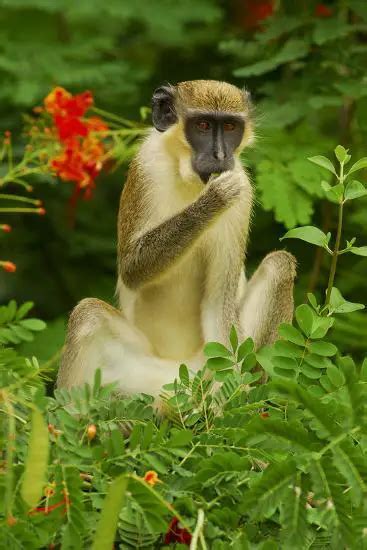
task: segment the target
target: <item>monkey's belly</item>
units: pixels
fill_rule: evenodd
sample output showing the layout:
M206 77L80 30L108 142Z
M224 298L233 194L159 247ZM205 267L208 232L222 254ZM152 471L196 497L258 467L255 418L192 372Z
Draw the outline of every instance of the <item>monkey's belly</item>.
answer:
M203 343L201 327L201 314L202 282L201 277L194 269L190 271L185 269L180 275L173 273L170 278L166 277L158 283L145 288L140 291L135 303L135 324L147 337L151 343L156 354L161 357L175 359L183 361L193 355L199 350Z

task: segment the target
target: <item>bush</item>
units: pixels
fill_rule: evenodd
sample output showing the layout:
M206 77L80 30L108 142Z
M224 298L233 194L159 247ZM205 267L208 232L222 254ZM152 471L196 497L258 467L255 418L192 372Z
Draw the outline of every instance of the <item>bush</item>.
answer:
M230 336L231 349L214 342L205 345L206 365L193 378L184 364L180 367L178 379L164 388L165 419L156 414L151 396L139 395L129 399L116 398L113 385L101 387L101 373L97 370L93 386L55 391L54 396L46 396L48 364L40 368L35 358L30 362L8 346L0 349L2 436L3 455L1 488L4 498L1 507L0 539L2 547L110 549L114 540L119 548L162 548L172 543L179 547L223 549L232 548L365 548L367 519L366 510L367 358L358 365L326 339L336 317L365 307L360 304L346 301L333 283L339 256L349 253L366 257L367 246L356 246L353 238L342 247L342 224L345 205L367 193L363 185L354 180L356 172L367 166L366 157L350 165L351 155L340 145L334 150L339 167L320 155L309 159L334 175L336 185L323 184L330 201L339 203L339 224L331 247L331 235L311 226L290 230L283 238L297 238L325 249L332 259L325 302L319 305L314 295L296 309L296 325L281 324L278 342L255 352L251 338L240 344L233 327ZM7 344L32 337L32 331L44 328L40 321L24 318L31 304L17 308L14 301L0 311L2 322L0 337ZM265 383L259 384L262 373L254 368L259 363L268 377ZM217 391L212 390L214 381L223 382Z

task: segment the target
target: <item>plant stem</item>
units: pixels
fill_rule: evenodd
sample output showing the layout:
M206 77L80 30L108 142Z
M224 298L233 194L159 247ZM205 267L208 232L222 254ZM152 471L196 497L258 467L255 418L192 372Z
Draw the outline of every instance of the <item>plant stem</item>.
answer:
M205 517L203 509L199 509L198 512L198 517L194 532L192 538L190 546L190 550L196 550L200 534L201 534L203 529Z
M0 211L2 213L39 213L38 209L28 208L15 208L17 207L11 208L9 207L3 208L1 206Z
M344 192L339 204L338 221L337 233L334 250L333 249L333 254L331 266L326 297L325 306L329 305L332 290L334 283L339 252L342 232L343 222L344 196ZM344 167L342 162L340 170L340 175L339 180L341 184L344 184Z
M17 201L33 204L39 206L41 201L37 199L33 199L26 197L16 195L8 194L0 194L0 199L12 200Z

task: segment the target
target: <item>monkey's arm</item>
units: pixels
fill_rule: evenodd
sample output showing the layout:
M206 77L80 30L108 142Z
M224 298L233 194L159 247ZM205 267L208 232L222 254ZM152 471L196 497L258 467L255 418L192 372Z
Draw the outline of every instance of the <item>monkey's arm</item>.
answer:
M233 200L240 195L240 182L234 181L232 176L227 172L213 180L205 191L196 201L174 216L137 238L129 235L127 231L120 230L123 223L119 224L119 274L126 285L132 290L162 274L178 259L184 255L216 218L220 214L231 206Z
M245 280L243 269L244 258L248 234L252 200L251 189L248 185L248 191L238 205L231 208L222 218L222 223L210 231L210 255L207 260L205 289L202 302L202 323L203 337L205 341L218 341L227 346L230 331L232 324L236 327L239 337L242 338L242 332L239 320L238 296L244 292Z

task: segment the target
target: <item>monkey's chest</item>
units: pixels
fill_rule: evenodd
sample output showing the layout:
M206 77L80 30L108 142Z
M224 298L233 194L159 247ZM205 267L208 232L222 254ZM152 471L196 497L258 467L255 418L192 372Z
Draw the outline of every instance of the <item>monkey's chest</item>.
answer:
M189 257L174 267L159 281L142 289L139 293L135 302L134 320L136 325L148 338L157 354L162 357L183 360L193 355L202 346L201 317L201 303L204 285L204 278L203 271L197 258Z

